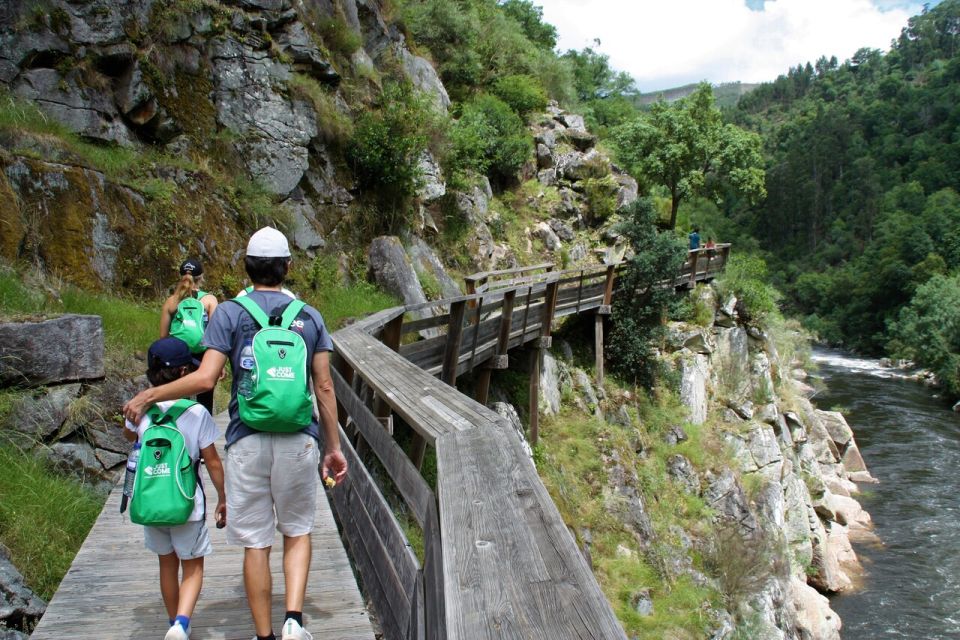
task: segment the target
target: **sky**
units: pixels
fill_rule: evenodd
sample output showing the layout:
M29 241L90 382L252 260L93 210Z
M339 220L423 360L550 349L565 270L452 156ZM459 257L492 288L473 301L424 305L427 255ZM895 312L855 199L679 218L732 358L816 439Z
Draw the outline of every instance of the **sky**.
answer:
M887 51L910 17L922 12L923 2L900 0L533 0L543 7L543 20L557 27L560 51L590 46L609 56L613 68L632 74L641 92L649 92L705 80L712 83L772 81L792 66L825 57L836 56L840 62L851 57L859 48L868 47ZM594 39L600 39L600 47L594 46ZM927 3L934 7L940 0Z

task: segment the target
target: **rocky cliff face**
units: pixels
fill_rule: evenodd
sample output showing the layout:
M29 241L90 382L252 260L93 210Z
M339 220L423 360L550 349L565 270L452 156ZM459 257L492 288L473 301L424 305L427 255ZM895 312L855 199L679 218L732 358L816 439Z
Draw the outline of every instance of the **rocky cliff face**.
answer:
M646 493L622 454L611 452L607 461L609 492L633 507L622 512L622 521L644 548L672 548L661 568L674 580L685 575L698 584L710 585L724 595L726 614L719 613L712 638L720 640L748 630L750 638L777 640L838 640L841 622L824 595L856 588L863 571L850 542L873 540L870 518L855 498L861 484L874 482L859 453L854 436L840 412L818 410L806 396L813 390L803 381L807 374L782 359L766 330L739 318L733 298L719 302L713 288L700 288L701 302L716 310L711 326L672 323L661 360L676 373L679 394L692 428L709 428L723 446L722 463L704 466L677 452L664 460L667 473L684 492L701 499L713 510L713 525L706 531L673 531L681 545L658 540L645 505L660 498ZM573 367L569 356L545 357L541 383L541 411L557 414L564 394L586 414L602 414L608 423L644 430L615 398L606 398L584 372ZM688 439L683 426L677 423L660 436L673 445ZM717 564L704 575L691 560L693 553ZM639 594L637 612L652 611L653 602Z
M352 200L350 175L339 164L330 124L349 119L377 89L380 68L396 68L445 108L450 102L430 63L409 52L401 34L383 20L376 0L137 0L72 2L49 0L40 3L13 0L0 7L0 82L13 98L38 106L52 124L59 123L84 140L109 146L83 147L53 135L38 135L35 127L7 128L0 155L0 220L5 228L0 250L6 259L31 259L85 286L111 287L163 282L178 257L192 252L226 273L242 250L243 229L281 217L299 248L312 251L332 241ZM262 219L248 219L251 192L261 198Z

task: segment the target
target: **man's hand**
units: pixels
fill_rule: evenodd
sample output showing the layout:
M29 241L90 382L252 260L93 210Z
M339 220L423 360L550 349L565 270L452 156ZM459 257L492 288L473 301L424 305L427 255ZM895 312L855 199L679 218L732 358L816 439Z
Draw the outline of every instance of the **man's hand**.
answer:
M123 407L123 414L126 419L134 425L138 424L145 414L148 409L155 403L149 399L149 389L141 392L133 398L125 403Z
M218 501L215 512L215 518L216 528L221 529L226 526L226 511L227 509L225 501Z
M347 462L340 449L338 448L325 453L322 463L322 479L331 478L338 483L342 481L347 475Z

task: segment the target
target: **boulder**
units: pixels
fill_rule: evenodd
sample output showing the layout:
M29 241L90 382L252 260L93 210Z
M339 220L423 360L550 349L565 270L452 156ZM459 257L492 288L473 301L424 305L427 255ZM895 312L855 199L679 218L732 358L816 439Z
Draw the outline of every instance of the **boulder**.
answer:
M560 365L550 351L544 350L540 378L540 397L538 404L545 415L555 415L559 413L561 406L561 398Z
M312 251L323 248L326 244L324 238L318 231L317 216L316 211L309 201L302 197L286 199L281 206L291 214L293 232L290 237L296 247L305 251Z
M560 240L565 242L569 242L575 239L575 235L571 227L562 221L554 218L547 221L551 229Z
M69 381L95 379L104 377L104 341L102 323L100 316L68 314L54 319L37 322L10 322L0 323L0 385L22 384L37 385Z
M798 578L792 577L789 584L789 597L796 612L795 622L797 637L807 640L840 640L841 619L830 607L829 600Z
M751 534L757 530L757 522L753 514L749 509L747 497L730 468L724 468L718 474L708 471L705 477L707 484L703 497L711 507L715 509L719 517L738 524L744 534Z
M528 458L533 459L533 450L526 438L526 436L521 419L515 407L511 404L503 402L495 402L490 405L491 409L506 420L517 434L519 438L521 445Z
M417 196L424 202L430 202L438 199L446 194L446 186L443 180L442 173L439 165L429 151L424 151L421 155L418 161L418 166L420 170L422 181L421 185L417 192Z
M7 423L11 428L31 437L36 442L42 442L59 433L67 418L70 404L77 398L81 386L78 382L49 388L40 396L26 395L20 398L15 402L10 415L7 419Z
M444 112L449 108L451 101L441 80L432 64L424 58L413 54L403 45L398 43L396 47L397 58L400 62L405 72L415 87L431 97L436 108Z
M91 445L83 441L67 442L60 441L54 444L46 451L46 455L52 466L63 472L74 474L82 478L100 481L105 479L102 465L96 456L94 449Z
M550 148L546 145L542 143L538 143L536 147L537 163L539 169L551 169L554 165L554 159Z
M623 210L637 200L639 192L638 182L626 173L616 173L615 177L618 184L617 197L617 202L616 206L617 210Z
M605 492L605 503L606 509L620 519L628 528L632 530L641 542L645 544L654 539L654 532L652 523L646 509L643 497L638 491L636 487L638 480L634 472L628 470L617 461L605 461L608 472L608 480L609 490Z
M574 369L571 374L572 381L574 389L577 393L574 401L579 406L582 411L592 414L598 417L602 417L602 412L599 400L591 379L582 369Z
M559 251L562 247L562 242L547 222L540 221L533 230L533 235L541 240L544 246L548 251L553 252Z
M299 100L289 100L282 90L290 78L290 68L273 58L269 50L256 50L230 36L211 41L214 85L213 98L219 122L240 139L239 147L251 174L273 193L286 196L297 186L309 166L308 145L318 132L313 107Z
M690 461L682 455L678 454L673 454L667 460L667 472L678 482L685 492L698 496L700 489L700 478Z
M399 239L394 236L379 236L372 241L368 250L368 277L382 289L400 299L406 306L426 302L426 298L416 273Z
M853 440L854 434L842 414L836 411L829 411L817 410L816 414L820 419L838 449L843 450L845 446Z
M412 263L415 271L419 274L427 274L435 279L440 285L440 294L442 298L452 298L464 295L459 286L449 275L431 247L420 238L412 238L406 248L407 255Z
M11 627L29 629L38 621L45 611L46 603L27 587L23 577L12 563L8 554L4 547L0 544L0 637L2 637L4 625ZM12 638L26 637L28 636L8 635Z
M694 424L701 424L706 421L708 404L707 389L707 383L709 376L709 365L707 357L701 354L691 354L685 351L681 363L680 402L689 409L689 420Z

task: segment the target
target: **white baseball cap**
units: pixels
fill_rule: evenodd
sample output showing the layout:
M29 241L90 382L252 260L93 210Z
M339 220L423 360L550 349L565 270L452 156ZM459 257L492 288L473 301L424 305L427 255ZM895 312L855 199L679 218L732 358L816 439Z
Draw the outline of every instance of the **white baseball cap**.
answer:
M287 239L282 232L275 228L267 226L259 230L252 235L249 240L246 251L246 256L267 258L284 257L290 257L291 255Z

